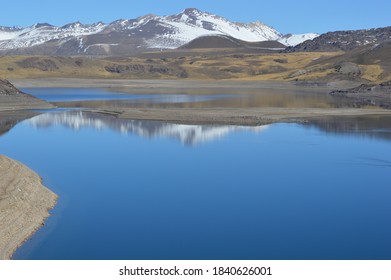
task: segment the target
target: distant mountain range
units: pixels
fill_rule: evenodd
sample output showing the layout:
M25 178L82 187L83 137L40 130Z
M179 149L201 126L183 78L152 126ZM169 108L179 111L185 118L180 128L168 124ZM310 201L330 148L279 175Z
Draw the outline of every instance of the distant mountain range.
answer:
M260 22L248 23L240 23L232 22L220 16L215 15L192 8L175 15L168 16L146 15L135 19L119 20L107 24L100 22L92 24L82 24L78 22L69 24L59 27L44 23L25 28L13 27L0 27L0 53L11 55L25 54L30 55L109 55L116 56L133 54L148 50L174 49L186 44L199 37L221 35L247 42L276 41L286 46L294 46L306 40L315 38L319 34L312 33L295 35L291 34L283 35L273 28Z

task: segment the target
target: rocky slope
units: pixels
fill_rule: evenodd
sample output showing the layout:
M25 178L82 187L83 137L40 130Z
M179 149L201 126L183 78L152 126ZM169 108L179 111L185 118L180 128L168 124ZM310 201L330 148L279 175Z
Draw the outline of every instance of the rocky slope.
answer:
M15 250L26 240L40 227L44 224L44 221L49 215L48 211L55 206L57 198L55 194L42 185L40 177L21 163L12 160L4 156L0 155L0 226L0 260L5 259L9 259Z
M285 52L310 52L327 51L325 52L334 51L350 51L368 45L375 46L382 43L386 42L391 41L391 27L386 27L382 28L360 30L342 31L330 32L320 35L312 40L308 40L297 45L287 48Z
M54 107L53 105L47 102L38 99L30 95L24 93L19 90L12 85L8 80L4 80L0 79L0 111L13 111L17 110L40 109L49 109Z
M0 96L7 96L16 95L20 95L23 93L20 91L7 80L4 80L0 79Z
M367 106L377 106L389 109L391 109L391 81L390 81L379 84L363 84L357 87L344 90L337 90L330 93L333 96L341 98L348 99L354 104L358 107Z
M346 80L355 81L361 83L380 83L385 82L391 79L391 41L387 41L380 43L372 44L360 47L350 51L335 53L335 55L327 57L325 52L320 52L319 54L323 53L326 55L321 55L311 63L304 68L290 75L291 78L300 79L298 80L308 79L332 81ZM304 52L309 54L314 52ZM297 53L290 53L293 54L300 55Z

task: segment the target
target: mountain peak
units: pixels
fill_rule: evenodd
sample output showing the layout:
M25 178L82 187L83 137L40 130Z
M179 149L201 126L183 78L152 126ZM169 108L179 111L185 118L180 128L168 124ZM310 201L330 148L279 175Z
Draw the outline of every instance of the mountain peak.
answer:
M70 23L63 26L61 28L65 29L69 28L73 28L78 27L82 25L80 21L75 21L77 22Z
M141 16L136 19L139 21L147 21L152 20L158 17L157 15L151 13L149 14L148 14Z
M46 23L38 23L33 25L34 28L49 27L53 27L53 25Z
M204 13L204 12L196 8L188 8L182 11L184 12L181 13L188 15L198 15Z
M257 26L266 26L266 24L258 20L254 22L253 21L252 25Z

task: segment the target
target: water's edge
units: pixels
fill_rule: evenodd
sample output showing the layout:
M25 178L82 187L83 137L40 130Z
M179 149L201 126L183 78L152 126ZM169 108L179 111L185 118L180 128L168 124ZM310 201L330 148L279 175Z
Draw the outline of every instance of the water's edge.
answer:
M0 259L10 259L17 249L20 247L30 238L43 226L50 215L50 210L55 207L57 200L57 195L43 185L40 177L33 171L21 163L1 155L0 156L0 173L3 174L0 179L1 198L0 213L6 213L1 216L1 221L2 227L0 231L2 237L0 240Z

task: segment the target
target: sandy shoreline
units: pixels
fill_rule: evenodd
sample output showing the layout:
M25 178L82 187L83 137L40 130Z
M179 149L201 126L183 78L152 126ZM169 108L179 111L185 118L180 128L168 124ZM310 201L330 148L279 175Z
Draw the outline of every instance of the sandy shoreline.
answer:
M7 157L0 155L0 247L0 259L9 259L18 247L19 247L44 224L45 219L49 216L49 210L53 208L56 203L57 195L42 185L40 177L35 173L24 165Z
M391 110L379 109L331 108L327 109L313 108L255 108L257 109L249 108L242 109L234 108L209 108L185 109L181 108L169 109L149 108L151 109L125 109L121 110L115 109L84 109L87 111L113 115L119 118L133 120L138 120L159 121L182 124L191 124L195 125L200 124L235 125L244 126L255 126L282 122L297 123L303 123L315 119L325 117L333 117L338 116L342 117L363 116L391 116Z

